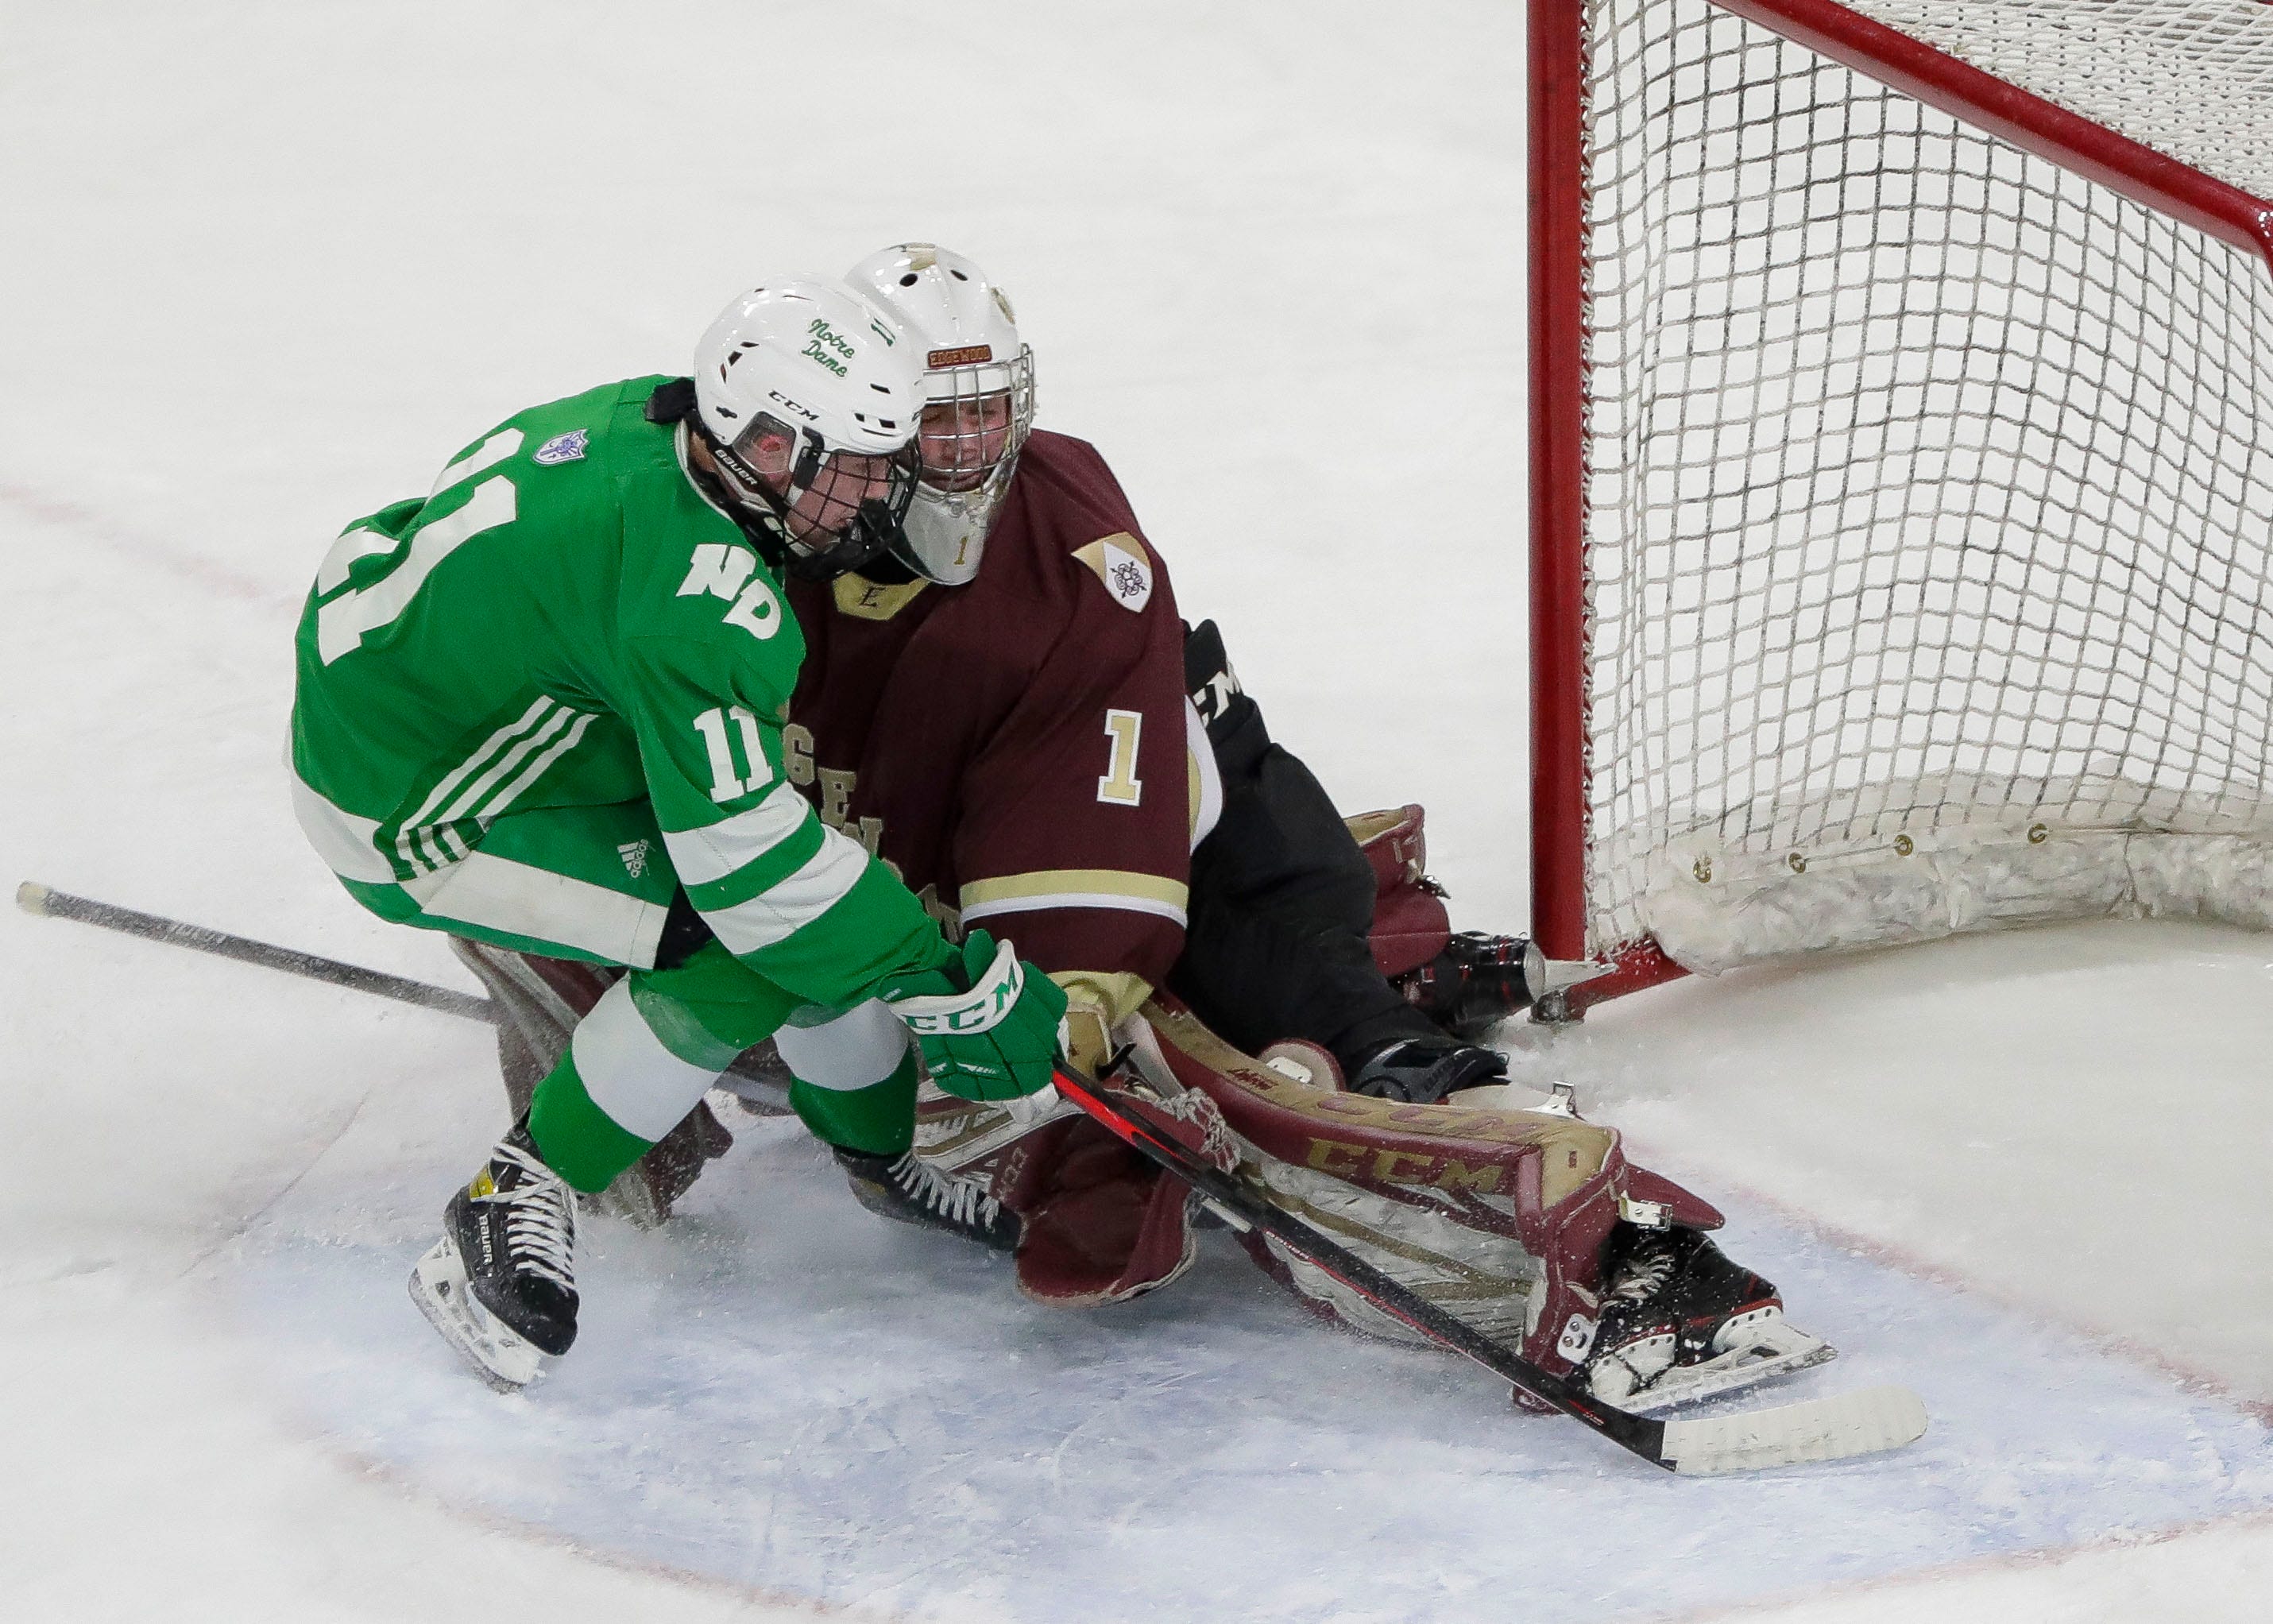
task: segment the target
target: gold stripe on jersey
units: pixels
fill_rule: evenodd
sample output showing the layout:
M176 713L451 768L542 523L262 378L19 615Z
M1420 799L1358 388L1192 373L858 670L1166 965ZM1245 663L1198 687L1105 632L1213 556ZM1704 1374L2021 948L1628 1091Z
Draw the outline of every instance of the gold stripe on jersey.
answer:
M960 915L965 925L990 915L1066 907L1118 909L1149 914L1185 923L1188 888L1184 883L1139 872L1099 869L1037 871L966 883L959 891Z

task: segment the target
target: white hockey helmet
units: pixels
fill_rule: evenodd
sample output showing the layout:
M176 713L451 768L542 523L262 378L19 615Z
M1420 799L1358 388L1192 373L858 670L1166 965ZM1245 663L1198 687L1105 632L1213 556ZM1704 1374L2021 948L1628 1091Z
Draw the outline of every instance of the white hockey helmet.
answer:
M933 244L897 244L862 259L847 274L847 282L892 313L922 351L926 407L919 444L924 476L903 522L902 560L919 575L943 584L964 584L977 574L987 530L1007 490L1035 417L1034 372L1031 350L1021 341L1009 298L969 259Z
M704 334L694 352L693 430L701 436L746 524L790 574L819 580L844 573L897 545L900 523L917 486L920 460L914 441L924 402L922 352L886 312L848 286L814 277L769 282L736 298Z

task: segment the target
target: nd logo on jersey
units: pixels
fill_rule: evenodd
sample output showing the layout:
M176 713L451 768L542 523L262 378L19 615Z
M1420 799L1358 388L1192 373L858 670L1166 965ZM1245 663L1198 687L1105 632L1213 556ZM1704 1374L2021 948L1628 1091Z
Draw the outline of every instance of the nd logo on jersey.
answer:
M705 544L695 547L689 571L675 596L707 594L729 600L731 605L723 618L726 624L737 626L761 641L772 638L781 628L784 614L779 600L765 576L756 574L756 554L746 549L726 544Z

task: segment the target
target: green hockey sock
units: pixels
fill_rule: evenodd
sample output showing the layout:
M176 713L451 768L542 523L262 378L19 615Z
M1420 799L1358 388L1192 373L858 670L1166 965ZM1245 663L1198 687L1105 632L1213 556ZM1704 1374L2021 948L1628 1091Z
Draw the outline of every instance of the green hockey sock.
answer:
M789 1096L794 1111L814 1134L830 1145L855 1151L895 1157L912 1148L919 1060L911 1048L889 1078L868 1087L852 1090L823 1089L801 1080L793 1081Z
M529 1114L529 1131L546 1164L575 1189L587 1193L598 1193L649 1149L654 1142L637 1137L613 1120L592 1100L574 1065L573 1046L535 1089Z

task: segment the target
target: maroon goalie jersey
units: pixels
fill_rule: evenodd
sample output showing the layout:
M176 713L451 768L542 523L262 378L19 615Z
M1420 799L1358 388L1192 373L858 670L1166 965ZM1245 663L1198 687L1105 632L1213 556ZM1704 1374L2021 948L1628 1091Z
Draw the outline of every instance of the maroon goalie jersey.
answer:
M1189 763L1182 628L1167 573L1144 538L1114 474L1087 442L1039 431L1030 437L971 583L881 586L855 576L790 590L809 648L784 732L787 775L815 801L822 817L884 859L942 920L984 927L1047 972L1130 973L1159 985L1182 948L1197 778Z

